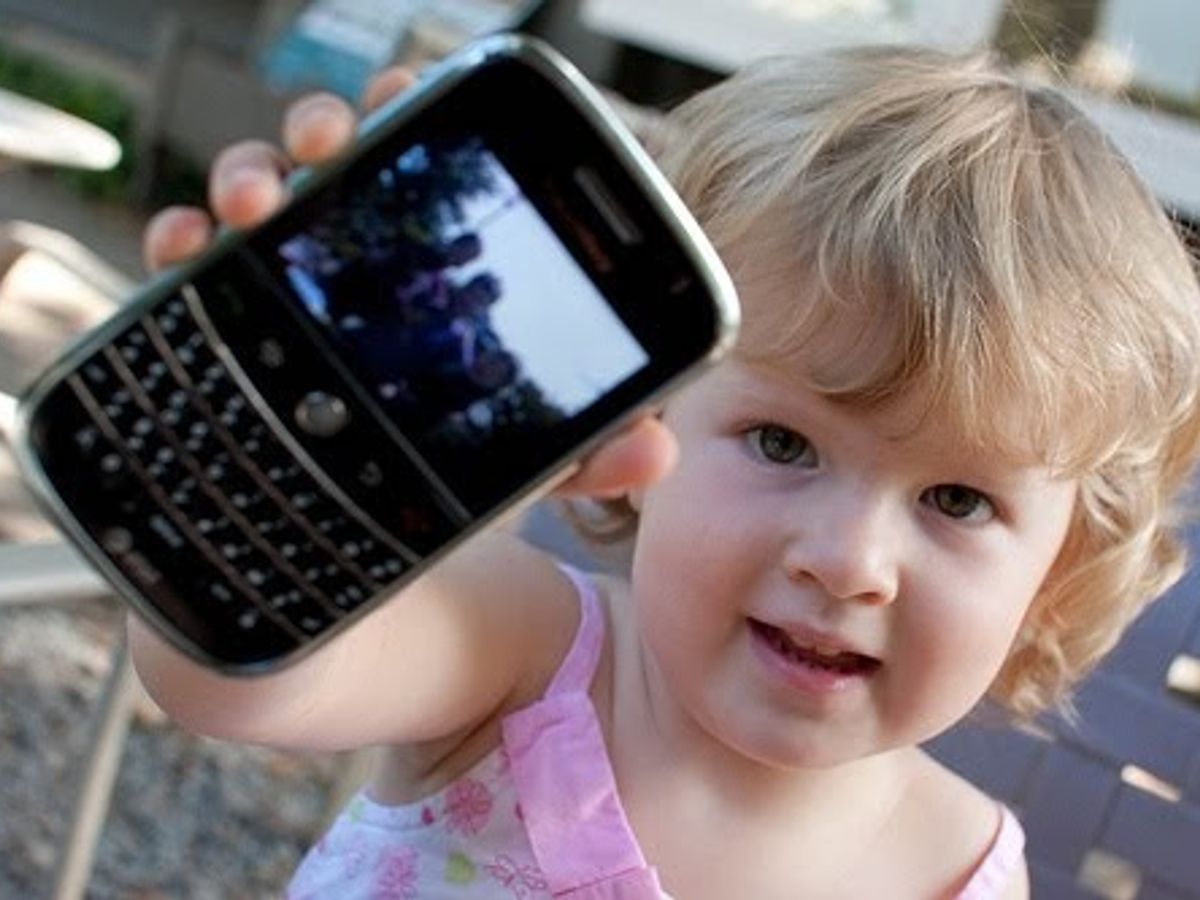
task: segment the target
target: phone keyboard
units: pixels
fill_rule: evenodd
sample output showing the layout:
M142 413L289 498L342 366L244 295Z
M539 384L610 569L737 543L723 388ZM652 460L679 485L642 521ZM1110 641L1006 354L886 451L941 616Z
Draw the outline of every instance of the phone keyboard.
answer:
M400 577L419 558L292 451L283 433L262 415L214 348L182 296L164 302L87 361L67 381L81 412L71 426L70 441L98 473L98 489L90 492L95 508L85 513L93 538L127 576L211 656L230 663L263 662L319 635Z

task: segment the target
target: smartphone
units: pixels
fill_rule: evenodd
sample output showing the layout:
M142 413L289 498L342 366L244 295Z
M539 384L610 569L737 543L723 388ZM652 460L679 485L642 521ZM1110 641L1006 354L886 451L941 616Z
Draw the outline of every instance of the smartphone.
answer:
M174 645L203 664L232 674L270 671L298 658L362 617L466 538L521 502L548 490L590 449L720 356L733 340L738 310L730 279L694 221L638 145L582 76L553 50L531 39L505 34L471 44L427 73L416 87L367 120L352 152L295 180L293 201L263 226L222 235L208 254L148 284L108 321L74 345L30 387L19 404L16 449L22 470L50 513L134 608Z

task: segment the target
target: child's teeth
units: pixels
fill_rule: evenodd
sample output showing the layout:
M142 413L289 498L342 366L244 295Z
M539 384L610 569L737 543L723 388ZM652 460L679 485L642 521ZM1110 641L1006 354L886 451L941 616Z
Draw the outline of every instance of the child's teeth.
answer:
M840 656L842 652L839 649L823 645L812 645L804 648L816 655L825 658L834 658Z

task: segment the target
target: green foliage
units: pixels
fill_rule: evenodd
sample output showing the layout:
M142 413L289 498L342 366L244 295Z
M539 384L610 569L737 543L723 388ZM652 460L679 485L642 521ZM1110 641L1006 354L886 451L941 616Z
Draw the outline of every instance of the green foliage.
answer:
M149 208L154 209L177 204L203 207L207 205L207 181L204 171L189 159L163 146L156 149L157 159L154 168L154 177L145 197L141 198Z
M1076 59L1097 27L1102 5L1101 0L1009 0L994 41L995 48L1012 61L1017 62L1036 56L1044 57L1056 65L1068 68Z
M993 43L994 48L1014 64L1040 58L1067 77L1099 25L1103 4L1102 0L1008 0ZM1122 99L1166 113L1200 120L1200 97L1183 97L1165 93L1134 83L1121 92Z
M1134 85L1126 90L1125 95L1130 101L1156 110L1163 113L1200 120L1200 97L1187 98L1138 85Z
M95 172L64 168L58 172L58 177L90 198L131 203L143 198L152 208L177 203L204 205L206 191L204 173L194 164L164 148L155 150L159 157L154 168L155 179L146 198L133 197L133 178L136 167L136 113L133 101L115 86L64 67L53 60L0 43L0 87L49 105L97 125L114 136L122 147L122 157L118 165L110 171Z

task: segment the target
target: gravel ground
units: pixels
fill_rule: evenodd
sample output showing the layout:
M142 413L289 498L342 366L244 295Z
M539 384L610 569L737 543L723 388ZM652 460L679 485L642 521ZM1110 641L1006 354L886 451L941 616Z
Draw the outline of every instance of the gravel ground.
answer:
M137 706L87 893L88 900L235 900L278 897L305 850L319 836L336 801L332 799L350 765L360 772L364 762L314 754L290 754L197 738L178 729L143 695ZM28 900L48 896L53 884L54 868L91 738L94 711L109 670L111 653L122 627L123 609L112 600L67 607L0 608L0 900ZM559 519L543 505L531 511L524 523L525 536L581 566L619 569L626 564L618 548L607 555L585 554ZM14 493L7 507L0 489L0 535L21 518L22 497ZM19 536L31 541L49 534L27 514ZM0 488L4 487L3 458L0 454Z
M276 897L323 821L340 761L325 756L284 754L191 737L166 721L147 699L140 704L126 744L110 813L103 832L87 898L136 900ZM0 611L0 846L0 899L45 897L51 888L57 849L65 833L75 787L87 751L92 715L108 669L109 654L119 631L121 614L114 604L94 604L82 609L32 608Z
M101 838L87 898L134 900L276 897L324 821L334 779L345 763L325 757L290 755L193 738L167 722L148 700L143 700L128 736L111 810ZM120 630L122 613L114 602L71 608L0 609L0 900L33 900L50 895L57 858L91 738L93 713L108 672L110 654ZM126 272L137 273L141 219L126 209L88 204L39 171L6 171L0 219L27 219L59 228L79 238ZM0 373L9 372L8 391L34 370L28 362L19 378L8 371L24 350L58 344L67 337L62 321L43 315L14 320L0 316ZM52 535L17 485L8 454L0 449L0 540L39 540Z

